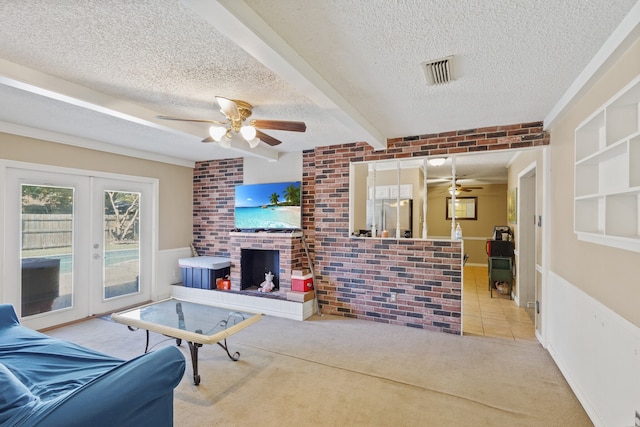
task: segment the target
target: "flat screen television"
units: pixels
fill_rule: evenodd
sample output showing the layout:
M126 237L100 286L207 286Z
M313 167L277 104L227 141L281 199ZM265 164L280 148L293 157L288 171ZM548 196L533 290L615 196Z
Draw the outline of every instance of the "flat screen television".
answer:
M235 187L235 229L252 231L261 230L293 230L301 228L301 181L292 181L284 182L257 184L239 185Z

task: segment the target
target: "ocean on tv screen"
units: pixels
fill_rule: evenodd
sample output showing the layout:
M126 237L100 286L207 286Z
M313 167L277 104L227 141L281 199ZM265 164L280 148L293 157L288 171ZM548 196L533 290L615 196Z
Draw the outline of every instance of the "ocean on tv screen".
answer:
M295 229L300 228L301 208L298 206L268 206L264 207L235 207L235 227L239 229Z
M301 229L301 183L297 181L289 182L268 183L241 185L235 187L235 229Z

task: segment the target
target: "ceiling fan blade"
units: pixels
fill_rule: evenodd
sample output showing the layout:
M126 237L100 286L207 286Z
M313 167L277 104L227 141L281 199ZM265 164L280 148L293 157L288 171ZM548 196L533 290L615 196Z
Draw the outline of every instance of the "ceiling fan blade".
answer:
M212 143L216 141L210 136L207 137L200 142L207 143Z
M222 97L216 96L215 98L221 110L229 119L233 120L237 120L241 118L238 108L237 104L232 100Z
M191 122L207 123L220 124L224 124L228 123L227 121L223 122L214 120L199 119L181 118L174 117L170 116L166 116L158 115L156 118L164 120L184 121Z
M300 132L306 132L306 125L304 122L296 121L267 120L253 119L255 120L251 120L251 124L257 128L263 129L278 130Z
M260 139L263 142L271 146L273 146L281 144L281 141L268 135L264 133L257 129L256 133L256 137Z

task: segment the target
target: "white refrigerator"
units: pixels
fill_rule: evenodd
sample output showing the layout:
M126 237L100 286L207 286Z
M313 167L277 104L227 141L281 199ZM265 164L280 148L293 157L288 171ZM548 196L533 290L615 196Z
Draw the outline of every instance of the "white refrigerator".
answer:
M368 230L372 230L374 215L377 235L379 236L382 230L387 230L390 238L395 238L399 220L400 238L408 238L412 237L412 211L412 199L400 199L398 204L398 199L376 199L374 207L373 200L367 200L366 220L367 222L366 226Z

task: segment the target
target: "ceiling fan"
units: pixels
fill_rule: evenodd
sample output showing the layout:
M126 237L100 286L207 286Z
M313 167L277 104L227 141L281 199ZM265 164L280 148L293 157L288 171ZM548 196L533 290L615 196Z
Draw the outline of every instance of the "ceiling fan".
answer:
M261 131L260 129L281 130L285 131L306 132L306 123L297 121L267 120L253 119L246 123L247 118L251 116L252 112L252 105L244 101L238 100L234 100L222 97L216 96L216 100L220 108L220 112L226 117L225 121L199 119L194 119L180 118L168 116L157 116L158 119L206 123L211 123L212 125L209 129L209 136L205 138L202 142L218 142L223 148L229 148L234 134L240 134L249 144L251 148L255 148L261 141L271 146L275 146L281 143L281 141Z
M470 192L477 189L483 189L483 187L479 186L464 186L460 184L456 184L456 188L455 192L457 196L459 194L462 192ZM452 186L448 186L448 191L451 195L452 191Z

